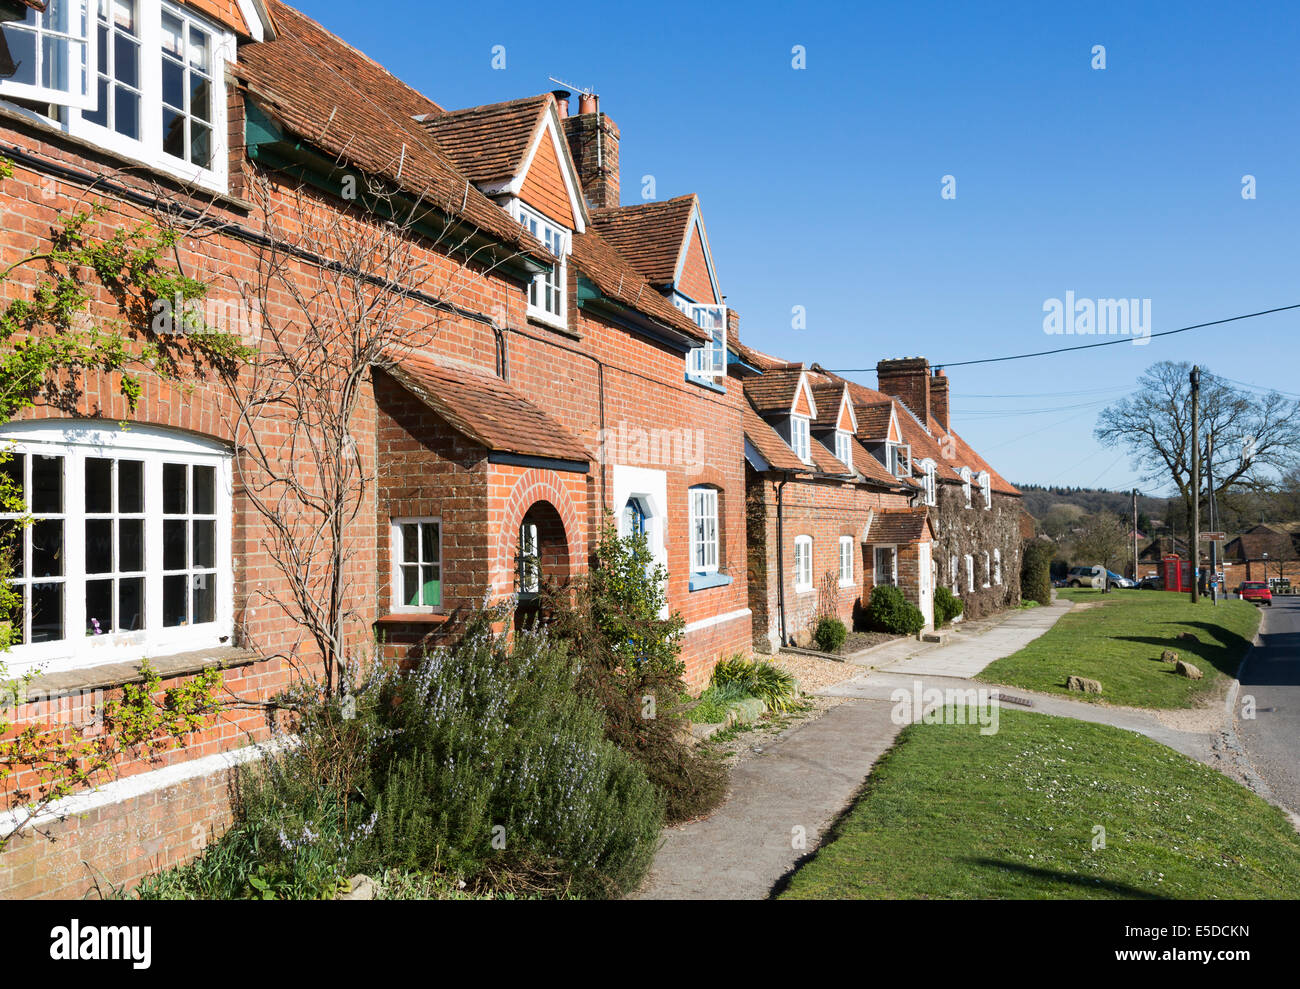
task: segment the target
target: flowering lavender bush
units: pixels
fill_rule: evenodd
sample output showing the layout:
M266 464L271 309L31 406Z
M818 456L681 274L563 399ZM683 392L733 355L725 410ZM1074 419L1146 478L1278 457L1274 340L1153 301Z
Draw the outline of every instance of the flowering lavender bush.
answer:
M508 641L491 633L489 614L474 620L457 648L431 653L412 676L390 675L379 694L392 732L378 745L381 764L388 760L383 785L374 798L379 815L370 853L388 866L402 868L448 867L461 874L540 871L555 877L555 887L585 895L615 895L636 886L648 867L663 820L663 798L634 760L605 739L604 714L577 689L581 664L569 655L565 645L544 631L519 631Z
M375 663L348 696L328 698L301 687L287 700L298 712L291 741L236 778L235 823L196 863L153 877L140 888L141 897L306 898L332 895L357 871L379 876L389 870L451 878L475 889L550 895L615 896L634 888L650 865L664 817L663 797L635 760L605 738L605 714L577 688L582 669L563 643L543 631L526 631L507 638L491 632L498 613L486 611L471 621L459 645L431 652L413 673Z

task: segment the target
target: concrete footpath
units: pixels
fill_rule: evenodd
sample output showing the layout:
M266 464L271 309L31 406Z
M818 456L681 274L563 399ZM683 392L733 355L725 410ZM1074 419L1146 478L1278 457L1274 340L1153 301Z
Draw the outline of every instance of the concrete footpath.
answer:
M1011 613L999 621L957 632L945 644L891 643L886 651L876 650L862 658L873 665L886 664L888 672L871 671L819 693L849 698L817 719L795 725L736 766L732 771L730 797L711 817L665 831L663 844L638 898L763 899L802 857L814 851L828 828L848 806L878 759L889 749L903 726L892 721L889 693L899 682L913 683L927 669L962 671L970 677L999 657L1013 653L1048 630L1069 608L1069 603Z

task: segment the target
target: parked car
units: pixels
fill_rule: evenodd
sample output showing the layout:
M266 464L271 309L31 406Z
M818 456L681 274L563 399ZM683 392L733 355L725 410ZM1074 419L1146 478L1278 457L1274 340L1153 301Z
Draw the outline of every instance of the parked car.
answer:
M1258 604L1265 604L1271 607L1272 603L1272 593L1267 582L1261 581L1247 581L1239 585L1237 590L1240 598Z
M1139 589L1144 589L1165 590L1165 582L1163 577L1159 575L1149 575L1141 579L1138 585Z
M1110 588L1131 588L1135 586L1133 581L1109 570L1103 570L1099 567L1080 566L1071 568L1068 572L1066 582L1068 587L1101 587L1101 578L1097 571L1106 573L1106 582Z

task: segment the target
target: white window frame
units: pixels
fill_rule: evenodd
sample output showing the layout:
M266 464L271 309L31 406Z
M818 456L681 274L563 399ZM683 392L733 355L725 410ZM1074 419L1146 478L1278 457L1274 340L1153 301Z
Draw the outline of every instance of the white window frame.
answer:
M23 21L5 21L4 33L10 41L19 33L35 36L36 83L20 83L11 78L0 80L0 98L12 98L92 110L97 103L96 58L97 34L93 12L96 0L65 0L63 7L74 21L67 32L46 25L52 10L41 13L29 8ZM82 77L80 92L40 84L41 64L45 48L43 41L48 38L60 39L70 49L79 48L82 56L78 67ZM16 64L24 60L10 48ZM79 18L81 30L77 30Z
M415 516L411 517L395 517L390 520L390 564L391 572L390 611L394 613L433 614L443 611L445 607L445 594L443 566L443 530L441 516ZM437 604L410 605L405 603L402 568L411 565L421 567L434 564L438 567L439 599ZM403 525L437 525L437 561L423 560L423 538L417 539L417 560L410 561L403 558Z
M992 505L991 475L986 471L982 471L978 476L978 482L980 486L982 497L984 510L990 510Z
M56 126L72 136L190 184L224 195L228 188L229 156L226 67L235 61L236 35L187 7L180 7L162 0L137 0L140 50L140 139L131 138L84 118L82 109L94 109L97 102L97 54L90 64L92 102L84 108L66 100L48 100L60 109L57 123L19 106L13 109L42 126ZM184 21L187 38L191 24L210 35L211 131L211 166L206 169L164 152L162 126L162 10ZM98 49L95 13L98 0L87 0L93 48ZM0 82L0 99L22 96Z
M15 646L5 659L11 675L36 669L53 672L230 645L233 634L233 595L232 530L233 508L232 459L228 449L219 442L193 438L155 427L138 425L123 429L88 420L51 420L11 424L0 432L0 447L15 453L63 457L64 511L64 639ZM144 466L145 517L144 536L144 627L138 630L86 635L86 581L105 577L86 576L85 512L85 460L94 458L141 461ZM162 476L164 463L214 467L216 512L198 518L215 520L215 586L214 621L193 625L163 627L163 543ZM166 516L168 520L194 519L193 506L187 503L187 514ZM207 568L186 567L186 572Z
M937 505L937 487L936 464L932 459L927 458L918 463L923 472L923 501L925 505L933 507Z
M976 587L974 575L974 562L973 555L969 554L964 554L964 562L967 587L973 591Z
M986 588L990 587L992 583L992 560L989 551L982 551L983 573L983 582L982 586Z
M516 571L517 591L521 598L531 598L540 593L541 577L541 553L539 528L535 522L521 522L518 532Z
M690 546L690 573L709 574L718 572L720 551L719 532L718 489L706 486L697 486L689 489L688 496Z
M537 274L527 289L527 312L529 317L564 329L568 328L568 298L567 257L571 248L572 231L521 201L516 200L513 216L520 224L547 247L557 259L551 271ZM548 309L544 303L543 293L548 284L552 291L553 309ZM534 294L539 301L534 303Z
M963 491L965 503L965 507L968 509L972 508L972 473L969 467L963 467L960 472L963 485Z
M710 333L710 342L690 350L686 356L688 376L713 379L725 376L727 371L727 306L715 304L698 304L679 297L675 300L679 309L686 313L697 325Z
M795 535L793 560L794 568L794 590L799 593L813 591L813 566L812 559L813 541L810 535Z
M844 430L835 430L835 456L851 470L853 469L852 448L852 434Z
M993 582L995 586L1001 586L1002 582L1002 566L1000 549L996 548L993 552Z
M881 553L889 554L890 577L884 583L895 587L899 586L897 559L897 545L881 545L874 547L873 555L873 586L883 586L879 577L880 567L879 562Z
M789 428L790 432L790 447L803 463L811 463L810 430L810 420L807 416L791 415Z
M854 549L855 541L852 536L840 536L839 541L839 583L841 587L851 586L855 583L854 568Z
M954 595L960 595L960 581L959 560L957 554L950 554L950 574L951 588Z

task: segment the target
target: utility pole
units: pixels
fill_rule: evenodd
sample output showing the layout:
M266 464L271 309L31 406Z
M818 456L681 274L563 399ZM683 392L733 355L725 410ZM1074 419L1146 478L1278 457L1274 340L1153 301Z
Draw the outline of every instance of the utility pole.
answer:
M1194 365L1189 376L1191 388L1191 436L1192 474L1191 484L1192 494L1192 530L1190 535L1191 579L1191 602L1195 604L1199 603L1199 586L1198 575L1200 520L1199 516L1200 484L1199 415L1199 396L1200 376L1199 367Z
M1138 580L1138 504L1138 492L1135 487L1132 492L1133 554L1133 578L1136 584Z
M1210 532L1218 532L1218 527L1213 472L1213 434L1207 432L1205 462L1207 493L1207 509L1209 518ZM1218 544L1215 540L1210 545L1210 580L1216 580L1218 573ZM1212 596L1213 603L1217 605L1218 596L1216 583Z

